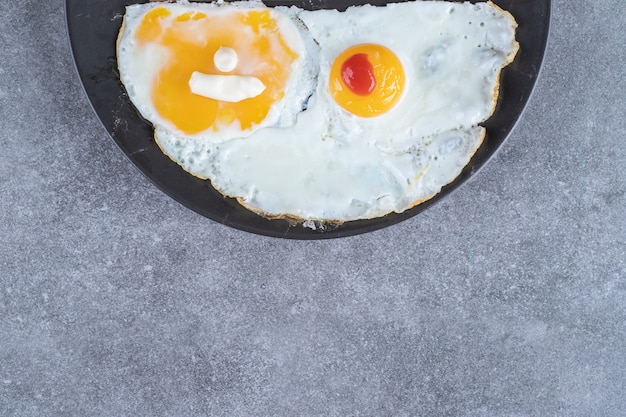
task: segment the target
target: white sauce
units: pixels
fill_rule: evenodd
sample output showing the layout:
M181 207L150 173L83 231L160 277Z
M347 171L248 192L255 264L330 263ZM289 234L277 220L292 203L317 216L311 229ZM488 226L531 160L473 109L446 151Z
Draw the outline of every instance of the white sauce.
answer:
M189 85L193 94L225 102L237 102L258 96L265 90L266 86L259 78L251 76L228 75L210 74L204 74L194 70L189 81Z
M237 67L238 61L238 56L235 50L229 47L220 47L214 55L214 65L219 71L227 73L233 71Z

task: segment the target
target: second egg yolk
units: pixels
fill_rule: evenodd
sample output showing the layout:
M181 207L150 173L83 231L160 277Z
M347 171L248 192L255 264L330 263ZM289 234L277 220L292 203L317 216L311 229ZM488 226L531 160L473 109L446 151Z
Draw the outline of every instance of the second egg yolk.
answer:
M299 55L289 47L281 32L280 25L269 10L250 10L242 9L234 13L207 14L200 12L187 12L175 15L165 8L157 6L144 16L135 35L141 45L156 45L168 52L168 58L160 69L152 87L152 101L158 113L186 134L194 135L210 128L215 131L236 122L242 130L247 130L262 122L267 116L272 106L283 98L291 72L292 64ZM230 47L240 56L237 68L229 74L258 77L266 87L261 95L239 102L224 102L193 94L189 86L189 80L194 71L209 74L220 74L213 61L214 53L221 47Z
M347 49L336 58L332 65L329 80L329 88L332 98L345 110L357 116L364 117L373 117L385 113L395 106L401 97L405 83L405 77L402 65L397 56L389 49L381 45L373 44L360 44Z

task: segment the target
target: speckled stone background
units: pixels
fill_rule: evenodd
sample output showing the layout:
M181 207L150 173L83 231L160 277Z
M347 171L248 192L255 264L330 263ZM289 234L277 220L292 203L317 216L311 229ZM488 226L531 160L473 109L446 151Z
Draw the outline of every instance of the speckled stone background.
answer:
M370 234L329 241L284 241L233 230L205 219L167 197L139 173L116 147L93 113L75 73L66 35L63 0L0 2L0 394L0 416L625 416L626 404L626 2L613 0L554 0L551 34L543 70L526 112L497 156L463 188L431 209L404 223Z

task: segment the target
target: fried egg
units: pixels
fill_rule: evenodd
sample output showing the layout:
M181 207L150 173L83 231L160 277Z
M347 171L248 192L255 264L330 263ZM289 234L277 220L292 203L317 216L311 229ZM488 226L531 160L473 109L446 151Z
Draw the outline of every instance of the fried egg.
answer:
M293 124L312 88L315 75L304 72L312 65L305 65L308 59L301 34L302 30L288 14L288 9L283 13L258 3L242 3L229 7L220 7L215 4L192 4L147 3L127 7L123 26L118 39L118 63L121 79L133 104L148 121L178 134L218 142L248 135L265 126ZM209 95L193 91L205 89L208 84Z
M473 4L436 1L414 1L405 3L393 3L381 8L369 5L350 8L344 12L333 10L303 11L299 15L320 47L320 95L329 110L329 118L339 130L364 132L381 147L403 146L415 139L455 129L464 129L484 121L493 113L496 103L500 70L513 60L518 47L514 37L516 24L512 16L490 2ZM349 91L346 96L335 95L335 86L343 84L337 68L354 54L355 45L360 45L365 54L372 57L377 55L364 49L375 47L388 49L394 56L377 65L385 67L379 79L387 84L393 73L404 71L403 81L386 88L402 98L381 112L375 106L386 102L384 97L375 97L374 103L358 103L361 98ZM346 107L346 103L361 105L361 110Z
M512 16L490 2L473 4L436 1L413 1L380 7L368 6L351 7L344 12L333 10L304 11L296 8L265 8L256 2L252 9L241 4L208 7L226 16L248 10L267 14L289 31L276 30L277 43L285 57L280 65L273 63L277 59L260 53L254 58L271 60L281 82L273 88L284 92L279 100L266 102L269 115L274 111L289 114L289 124L268 116L250 125L237 118L236 128L211 125L198 132L187 133L161 115L150 120L155 126L155 139L161 149L189 173L208 180L223 194L237 199L242 205L268 218L282 218L303 221L318 220L335 223L383 216L391 212L401 212L431 198L459 175L483 141L485 129L478 125L493 113L497 96L500 70L515 57L518 46L514 36L516 24ZM193 4L133 5L134 21L140 22L156 10L171 10L169 16L189 15L192 22L197 11L207 14L208 8ZM188 79L198 70L209 84L214 75L232 66L233 60L224 55L223 62L215 58L216 48L206 51L207 61L213 53L214 63L200 70L188 68L181 78ZM162 78L147 71L147 84L152 90L133 102L141 112L159 112L153 91ZM246 43L267 43L264 33L239 29ZM125 43L126 52L134 56L137 43ZM264 80L255 70L240 74ZM133 81L145 74L137 70L126 80ZM244 46L217 45L244 52ZM173 24L159 26L160 34ZM238 101L244 105L259 96Z

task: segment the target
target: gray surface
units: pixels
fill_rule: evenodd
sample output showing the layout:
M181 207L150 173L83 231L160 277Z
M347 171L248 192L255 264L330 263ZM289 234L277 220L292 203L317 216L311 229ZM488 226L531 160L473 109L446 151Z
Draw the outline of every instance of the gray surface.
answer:
M527 111L500 153L467 185L440 204L409 221L375 233L333 241L301 242L258 237L213 223L166 197L127 161L93 115L74 71L65 32L62 0L0 2L0 266L0 415L257 416L432 416L626 416L626 283L626 143L625 2L612 0L555 0L552 30L544 68Z

